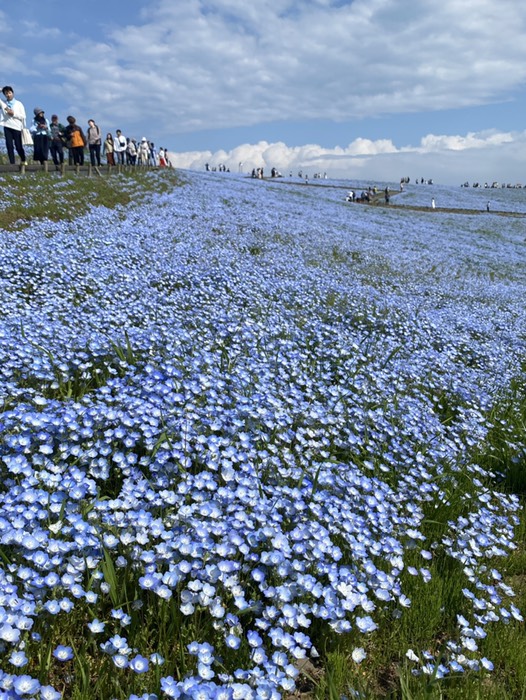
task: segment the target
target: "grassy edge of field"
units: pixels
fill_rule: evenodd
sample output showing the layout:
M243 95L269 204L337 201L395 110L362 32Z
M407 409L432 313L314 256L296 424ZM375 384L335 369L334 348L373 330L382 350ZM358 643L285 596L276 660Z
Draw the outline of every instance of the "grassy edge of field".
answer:
M0 228L12 231L21 230L37 220L72 221L86 213L93 207L101 206L110 209L143 201L153 194L167 192L182 184L182 178L172 169L154 170L130 167L119 172L88 177L70 172L63 175L41 172L22 175L18 174L0 174L0 191L2 195L0 203Z

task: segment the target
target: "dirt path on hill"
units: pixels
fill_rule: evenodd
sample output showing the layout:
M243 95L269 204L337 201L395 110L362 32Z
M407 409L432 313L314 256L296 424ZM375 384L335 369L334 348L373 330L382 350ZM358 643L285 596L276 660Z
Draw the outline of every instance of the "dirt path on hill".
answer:
M386 205L385 198L385 192L382 190L373 195L370 202L360 202L362 201L349 202L349 205L391 207L399 210L418 211L434 214L449 213L453 214L476 215L492 215L516 218L522 218L526 217L526 212L516 212L501 210L492 210L488 212L486 209L453 208L447 207L436 207L406 204L398 204L391 202ZM347 191L354 189L357 191L362 191L363 187L359 187L353 188L352 184L350 185L333 185L317 183L316 181L305 181L303 184L296 181L292 182L279 178L263 178L267 181L287 185L340 189ZM401 194L402 190L389 190L390 199L397 196L395 195Z
M488 212L484 209L446 208L448 207L437 207L433 209L431 206L421 206L401 204L387 205L383 202L379 202L375 205L386 206L392 206L399 210L423 211L434 214L437 213L446 213L472 215L483 215L488 216L492 215L516 218L522 218L526 217L526 212L517 212L498 210L492 210Z

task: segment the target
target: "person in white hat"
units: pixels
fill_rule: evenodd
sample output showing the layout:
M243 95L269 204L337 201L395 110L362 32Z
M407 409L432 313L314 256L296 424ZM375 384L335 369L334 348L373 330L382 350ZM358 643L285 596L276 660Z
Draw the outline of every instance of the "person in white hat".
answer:
M39 107L35 107L33 111L34 113L34 118L30 130L33 136L34 152L34 161L38 161L42 165L49 159L50 136L51 134L50 125L44 113L43 109Z
M138 153L138 159L139 165L148 165L149 157L149 145L147 140L144 136L139 144Z

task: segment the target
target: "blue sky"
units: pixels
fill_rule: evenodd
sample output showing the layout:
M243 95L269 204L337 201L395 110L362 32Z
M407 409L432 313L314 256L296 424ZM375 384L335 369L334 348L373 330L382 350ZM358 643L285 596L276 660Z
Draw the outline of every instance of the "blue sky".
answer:
M526 104L526 5L515 0L292 0L97 0L81 4L59 0L4 0L0 5L0 41L4 84L11 84L29 114L36 105L63 119L72 113L82 125L92 116L105 132L121 128L125 135L139 139L144 136L169 149L175 166L196 168L223 163L232 169L275 166L282 171L327 172L329 176L382 180L423 177L450 184L467 181L526 182L526 134L523 120Z

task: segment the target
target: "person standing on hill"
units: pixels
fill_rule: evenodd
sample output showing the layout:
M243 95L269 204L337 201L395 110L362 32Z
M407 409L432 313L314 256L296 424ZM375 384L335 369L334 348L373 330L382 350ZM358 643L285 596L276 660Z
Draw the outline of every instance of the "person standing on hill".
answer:
M116 136L114 140L114 150L116 163L121 165L125 165L125 157L127 146L127 142L126 138L122 133L120 129L116 129Z
M149 164L153 166L157 166L157 153L153 142L149 142Z
M87 140L89 151L91 165L101 167L101 133L100 129L96 124L94 120L90 119L88 121Z
M67 139L68 147L72 153L74 165L84 165L84 149L87 142L85 135L80 126L76 124L76 119L72 116L68 116L67 119L68 125L65 130L65 135Z
M24 105L14 97L14 89L7 85L2 88L2 92L6 100L5 103L0 100L0 106L1 118L4 128L4 133L9 162L15 165L15 156L14 154L15 148L20 158L21 164L27 165L25 153L22 141L22 130L25 126L26 116Z
M113 166L115 165L114 154L114 142L112 134L108 133L105 140L103 148L103 152L106 156L107 162L108 165Z
M63 149L65 136L65 130L62 124L59 123L58 119L58 115L54 114L51 118L50 129L51 136L50 139L50 151L56 170L59 170L64 161L64 153Z
M45 116L44 112L41 108L37 107L34 110L34 118L30 130L33 136L34 150L34 161L38 161L42 165L49 159L50 130L50 126L48 121Z
M127 164L135 166L137 162L137 152L136 141L133 139L129 138L127 139L126 158Z
M143 137L141 140L138 151L138 161L139 165L147 166L149 158L149 146L146 137Z

